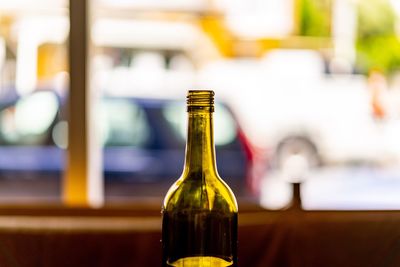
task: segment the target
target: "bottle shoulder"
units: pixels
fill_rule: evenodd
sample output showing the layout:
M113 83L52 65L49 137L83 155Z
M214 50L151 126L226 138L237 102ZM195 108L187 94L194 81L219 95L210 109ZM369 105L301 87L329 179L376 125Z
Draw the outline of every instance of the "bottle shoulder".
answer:
M183 176L174 183L169 190L164 200L163 209L167 211L171 211L177 209L190 209L205 210L234 213L238 213L238 208L235 196L227 184L217 175L213 175L205 174L202 179L193 179L189 176Z

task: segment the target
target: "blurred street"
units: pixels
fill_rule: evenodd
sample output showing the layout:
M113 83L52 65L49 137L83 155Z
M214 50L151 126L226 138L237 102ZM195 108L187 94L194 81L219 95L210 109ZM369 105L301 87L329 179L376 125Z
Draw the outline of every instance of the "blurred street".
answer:
M239 197L259 198L265 208L278 209L286 207L291 197L290 182L302 181L303 208L309 209L400 209L400 160L400 5L394 0L353 1L349 0L254 0L250 1L202 0L141 1L107 0L94 1L87 29L89 68L81 89L72 83L71 58L80 58L69 49L73 28L69 19L70 2L63 0L56 1L40 0L34 5L23 0L0 2L0 187L0 203L61 203L66 190L73 196L92 193L107 202L124 202L150 198L162 199L172 182L179 177L183 165L186 137L186 116L184 101L187 90L205 88L215 90L216 103L214 124L218 171ZM71 170L71 159L78 159L79 170L91 170L80 175ZM87 152L81 152L68 158L69 152L87 148ZM72 92L85 92L75 99Z
M383 210L400 209L400 195L398 189L400 185L400 168L383 168L368 166L336 166L338 167L321 168L310 173L307 179L303 182L301 195L304 210L368 210L372 209ZM45 177L38 179L23 178L19 179L0 179L0 203L61 203L60 195L61 189L60 180L53 177ZM169 185L156 183L138 184L119 181L121 182L106 182L106 203L128 203L139 199L146 200L161 200ZM260 202L262 206L268 209L279 209L284 208L290 203L292 191L291 184L276 172L267 176L262 183ZM238 200L244 199L242 195Z
M394 168L384 168L359 165L361 166L342 166L323 168L311 172L306 180L301 185L301 193L303 208L307 210L390 210L400 209L400 195L398 189L400 186L400 170L398 167ZM262 189L261 204L267 208L278 209L283 208L288 205L291 199L292 189L291 185L279 173L273 173L267 176L263 182Z

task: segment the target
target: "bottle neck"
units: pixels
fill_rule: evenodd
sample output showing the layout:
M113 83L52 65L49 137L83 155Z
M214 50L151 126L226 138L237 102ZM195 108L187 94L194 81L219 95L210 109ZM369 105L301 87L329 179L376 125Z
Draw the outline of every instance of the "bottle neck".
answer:
M213 176L217 176L217 172L215 158L215 151L213 133L213 121L212 112L204 110L199 111L188 111L188 130L186 148L186 155L183 176L187 179L202 179L206 176L212 175Z

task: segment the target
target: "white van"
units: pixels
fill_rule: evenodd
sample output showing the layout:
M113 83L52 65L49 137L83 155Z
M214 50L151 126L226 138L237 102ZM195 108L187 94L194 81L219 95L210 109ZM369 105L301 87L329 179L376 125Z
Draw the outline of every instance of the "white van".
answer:
M375 120L372 114L370 95L366 77L359 75L325 75L325 64L319 53L312 50L278 49L270 52L261 60L247 59L223 61L211 65L204 69L201 80L214 88L223 90L233 103L239 114L243 125L247 127L246 132L253 134L251 139L258 144L270 148L273 166L282 167L291 156L300 155L305 158L309 166L317 166L323 163L327 164L348 163L371 163L384 164L399 160L400 151L400 138L396 137L400 135L399 121L393 120Z

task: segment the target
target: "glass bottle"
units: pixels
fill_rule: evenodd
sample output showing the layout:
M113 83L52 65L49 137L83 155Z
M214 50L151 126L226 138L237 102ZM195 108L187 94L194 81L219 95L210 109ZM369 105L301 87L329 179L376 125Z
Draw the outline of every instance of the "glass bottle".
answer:
M238 206L234 195L229 187L218 175L215 157L215 150L213 133L214 92L209 90L190 90L187 97L188 127L185 162L182 175L171 187L165 197L162 208L163 220L162 238L163 256L162 266L208 267L237 266L237 226Z

